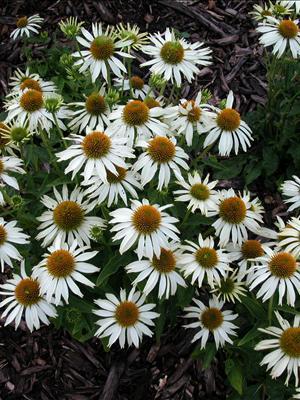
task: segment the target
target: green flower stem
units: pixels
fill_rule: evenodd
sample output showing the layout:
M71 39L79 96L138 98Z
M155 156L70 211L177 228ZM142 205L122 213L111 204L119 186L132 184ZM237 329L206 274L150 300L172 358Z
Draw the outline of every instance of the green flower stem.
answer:
M168 82L164 82L164 83L161 88L159 94L161 96L163 96L167 83Z
M11 205L12 203L12 202L10 197L4 189L5 188L0 187L0 192L2 193L5 203L8 203L6 204Z
M187 210L181 224L181 227L186 223L191 213L191 209L190 208L188 209Z
M274 295L270 298L268 306L268 321L269 325L271 325L273 312L273 307Z
M54 168L56 171L56 172L60 174L60 170L57 165L57 162L55 156L52 152L52 149L47 137L47 135L44 130L41 130L40 135L42 139L44 146L46 149L48 153L49 157L49 161L53 163Z
M55 113L52 113L53 118L56 126L61 138L65 148L69 147L68 146L63 133L62 130L59 125L58 122L57 118Z

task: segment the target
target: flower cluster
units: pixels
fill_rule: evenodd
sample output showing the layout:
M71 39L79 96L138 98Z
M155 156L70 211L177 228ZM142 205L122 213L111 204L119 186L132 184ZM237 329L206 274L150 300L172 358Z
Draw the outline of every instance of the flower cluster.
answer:
M20 269L2 285L0 294L6 296L0 304L7 324L14 322L17 328L23 316L30 331L37 329L79 297L89 303L89 316L93 323L92 333L110 348L116 341L123 348L125 344L139 346L144 335L152 337L156 319L162 316L158 306L190 290L191 296L183 306L185 319L192 321L183 326L196 331L192 341L200 341L201 350L213 339L216 349L232 343L237 335L239 316L235 309L237 303L241 306L245 298L261 303L269 302L270 317L275 315L281 328L260 326L259 330L276 338L257 343L256 350L277 348L262 360L275 378L287 370L287 383L293 372L297 386L300 361L299 339L300 321L298 315L292 324L273 311L274 305L295 307L300 290L299 258L300 254L300 218L295 216L285 223L280 219L279 232L264 227L264 209L258 198L247 190L232 188L205 173L205 155L217 149L218 157L227 158L249 149L253 140L251 129L234 106L234 96L231 90L219 105L212 105L206 91L200 91L192 98L180 98L180 87L185 79L191 83L202 67L213 63L212 51L201 42L191 43L170 30L152 35L140 32L138 26L120 25L115 28L94 23L89 31L75 17L60 23L61 32L75 42L70 50L72 71L78 78L76 82L68 82L78 89L69 102L64 101L62 86L44 79L27 68L24 72L17 70L11 81L11 90L5 101L6 118L0 124L0 204L6 210L5 218L0 217L0 255L1 269ZM267 45L275 43L274 52L281 55L288 44L294 57L298 56L300 47L299 32L294 21L287 19L275 20L273 14L264 19L258 30L264 33L260 41ZM286 181L281 187L292 212L300 206L299 178L295 176L293 181ZM12 38L37 32L41 18L35 16L18 20L18 27L12 34ZM150 67L150 79L131 72L138 51L151 58L138 67ZM32 219L20 218L13 190L20 191L22 210L31 210ZM257 7L255 12L267 13L270 9ZM289 11L294 2L282 2Z

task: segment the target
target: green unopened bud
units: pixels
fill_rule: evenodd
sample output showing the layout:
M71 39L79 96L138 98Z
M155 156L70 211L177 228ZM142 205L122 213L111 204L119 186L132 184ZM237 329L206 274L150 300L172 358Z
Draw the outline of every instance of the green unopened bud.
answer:
M62 54L60 58L60 64L64 66L64 67L68 67L73 66L74 62L74 60L71 54Z
M52 94L51 97L46 98L45 103L45 108L48 112L52 113L56 113L60 108L63 104L63 97L58 94Z
M149 81L150 86L155 88L159 90L166 84L166 82L161 75L155 74L151 74Z
M10 137L13 142L17 144L21 143L25 141L29 138L30 134L29 130L27 128L19 126L13 126L10 132Z
M67 308L66 316L67 322L68 322L75 325L79 323L80 323L82 316L81 312L78 310L74 308L69 308L68 310Z
M226 107L226 102L227 100L226 99L222 99L219 104L219 108L221 109L225 109Z
M206 89L205 88L202 92L201 102L205 104L206 103L212 98L212 92L211 94L210 90Z
M59 24L59 27L66 37L70 39L74 39L77 36L81 29L81 26L85 23L83 22L79 22L77 21L77 17L69 17L71 18L67 18L65 21L61 21Z
M115 88L110 88L108 91L107 96L106 94L105 99L110 106L114 105L115 104L119 101L119 97L120 97L118 90L114 89Z
M23 206L24 202L21 196L19 195L15 195L11 197L11 202L14 208L17 209L21 208Z
M291 10L290 10L282 5L280 4L274 4L273 7L273 13L276 17L279 16L285 15L291 13Z
M92 239L93 240L99 243L102 241L103 237L103 228L99 227L101 226L94 225L90 230L90 234Z

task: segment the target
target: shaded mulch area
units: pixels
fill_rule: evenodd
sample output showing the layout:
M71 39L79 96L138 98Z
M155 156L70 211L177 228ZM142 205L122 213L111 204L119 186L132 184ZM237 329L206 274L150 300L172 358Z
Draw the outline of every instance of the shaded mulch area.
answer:
M96 0L59 0L55 1L45 0L1 0L0 11L0 36L2 40L0 51L0 97L7 93L7 81L17 66L21 67L25 64L20 55L20 41L13 42L9 38L9 33L14 29L16 17L38 13L46 19L42 28L50 32L57 28L57 24L61 19L72 15L86 21L86 26L93 22L100 21L111 24L122 22L136 23L144 30L151 32L164 31L166 27L173 27L179 31L189 33L191 41L203 41L213 49L214 64L203 69L191 88L188 84L183 89L183 95L192 95L201 87L207 87L211 88L216 99L223 98L231 88L237 96L236 106L243 112L254 109L258 103L264 104L265 88L264 69L262 59L262 48L258 46L257 35L252 21L247 13L253 9L254 0L152 0ZM39 54L40 45L34 47L33 54Z
M25 399L58 400L86 400L90 399L109 400L148 400L159 399L163 400L196 399L224 399L226 395L226 390L224 386L224 376L221 359L215 360L208 369L203 370L201 362L192 358L191 353L195 345L191 345L192 333L174 329L166 333L163 337L160 345L151 344L150 340L145 340L141 349L115 350L105 353L99 341L94 339L82 344L70 338L68 334L60 330L45 327L31 334L26 331L24 327L15 332L10 326L0 330L0 400Z
M105 354L101 342L95 339L83 344L71 338L66 332L48 326L30 335L23 326L16 332L10 327L0 328L0 399L82 400L90 399L109 400L170 399L174 400L197 399L225 399L227 390L221 352L208 369L203 370L200 360L193 360L191 355L195 346L190 343L192 333L176 327L163 334L160 345L155 345L153 341L145 340L141 349L115 350ZM231 88L237 96L237 108L244 112L254 109L258 103L264 103L266 85L262 60L262 50L258 45L253 23L247 14L256 2L251 0L190 1L158 0L153 1L95 0L76 1L66 0L0 0L0 98L7 94L8 80L16 67L24 68L24 61L20 53L20 41L12 42L8 35L14 28L16 17L38 13L46 19L42 29L52 32L61 18L73 15L89 23L97 21L114 24L122 21L136 23L144 30L151 32L164 31L167 26L173 27L182 32L189 32L191 41L203 41L213 49L214 62L212 66L203 69L192 86L186 85L183 89L183 96L191 96L202 87L210 87L216 99L225 97ZM39 55L40 47L34 46L33 55Z

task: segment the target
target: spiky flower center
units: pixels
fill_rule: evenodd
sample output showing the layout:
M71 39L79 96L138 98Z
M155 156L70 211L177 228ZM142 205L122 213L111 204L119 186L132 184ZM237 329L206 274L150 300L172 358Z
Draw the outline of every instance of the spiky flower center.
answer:
M95 38L92 42L90 47L90 51L93 56L94 59L99 60L108 60L114 53L114 43L113 39L104 35Z
M224 108L218 115L216 121L218 126L223 130L232 132L239 128L241 120L240 115L236 110L229 108Z
M207 269L211 269L215 267L218 263L219 258L216 250L212 248L207 247L203 247L198 249L195 254L195 258L200 267Z
M295 257L290 254L290 253L285 252L281 252L273 256L269 262L269 268L272 275L276 276L276 277L284 279L289 278L294 275L295 272L297 268L297 263Z
M185 109L190 103L192 106L192 107L190 111L188 111L187 118L189 122L194 123L199 121L201 117L202 111L197 105L196 105L194 100L191 100L184 103L183 106Z
M243 200L241 198L237 197L232 197L225 199L220 203L219 208L219 214L222 219L226 222L232 224L239 224L243 222L246 216L247 209L245 204Z
M210 307L212 308L208 308L204 311L202 313L200 318L202 323L204 327L210 331L213 331L221 326L223 322L223 316L222 312L218 309L214 307Z
M210 195L210 191L208 187L204 184L200 183L195 183L197 184L192 185L190 189L190 192L191 196L200 201L204 201L208 199Z
M158 101L151 97L148 97L144 99L144 102L149 109L150 109L157 107L161 107L160 103Z
M290 20L283 20L279 23L278 30L283 37L289 39L295 38L297 35L299 31L299 30L298 26L292 21Z
M230 294L234 292L235 285L233 280L230 278L229 277L222 279L221 282L219 289L222 294Z
M144 80L138 76L136 75L134 76L132 76L130 80L131 85L133 89L139 89L139 90L143 89L144 85Z
M82 142L82 147L85 154L87 158L97 159L105 156L109 151L111 147L111 141L110 137L103 132L94 131L85 136L84 140Z
M272 12L268 10L265 10L261 11L261 16L264 17L268 16L272 16Z
M160 55L164 62L167 64L175 65L181 63L184 58L184 49L180 42L178 41L167 41L162 47L160 51Z
M172 251L167 249L162 248L161 251L160 257L158 258L154 255L153 259L152 260L152 265L158 272L163 273L169 273L175 270L176 264L176 260L174 255Z
M28 18L26 16L22 16L24 17L20 17L17 21L16 24L18 28L23 28L27 26L28 22Z
M20 100L20 106L27 112L32 113L42 108L43 104L44 103L42 93L39 91L34 89L30 89L23 93Z
M156 136L156 137L150 140L149 145L147 150L150 156L155 162L160 163L165 163L169 162L174 158L176 151L175 146L172 141L168 138L166 137Z
M74 271L75 265L75 260L73 256L69 251L62 249L52 252L47 258L47 263L46 265L48 270L50 274L51 275L56 278L60 278L69 276Z
M0 176L3 172L5 168L4 163L0 158Z
M0 225L0 246L1 246L6 242L7 236L7 232L3 225Z
M37 91L42 92L42 90L40 84L36 80L29 78L27 78L23 80L20 86L20 89L23 90L28 89L32 89Z
M126 124L132 126L138 126L142 125L148 121L149 117L149 109L144 102L137 100L133 100L128 103L125 106L123 110L123 119Z
M53 211L53 218L56 225L61 229L68 232L69 231L75 230L80 227L84 219L84 212L82 208L81 208L79 204L73 201L65 200L58 204Z
M122 301L117 307L115 313L115 318L119 324L120 325L125 328L126 327L134 326L137 322L139 318L139 310L135 303L130 301Z
M89 114L97 116L103 114L107 109L107 104L106 104L104 96L100 95L97 93L93 93L87 97L85 104L86 109Z
M24 306L30 306L35 304L39 302L40 298L40 289L39 284L37 281L30 278L25 278L20 281L16 286L15 291L15 296L18 303Z
M4 149L7 144L8 144L9 140L5 135L6 132L7 134L8 129L7 125L2 122L0 122L0 148L1 150Z
M284 353L293 358L300 358L300 327L291 327L287 329L281 334L280 341L280 346Z
M252 259L263 256L264 255L264 251L260 242L261 241L255 240L247 240L242 244L241 249L241 251L243 255L243 258L247 260L250 259Z
M140 234L148 235L154 232L159 228L161 221L161 215L158 209L154 206L145 204L138 207L134 212L132 217L132 221L135 228Z
M20 127L13 127L10 132L10 136L13 142L19 143L23 141L28 135L29 132L28 132L26 128Z
M111 171L107 170L107 179L108 183L112 184L121 182L125 179L127 172L128 171L124 168L117 166L115 166L116 169L118 173L118 175L113 174Z

